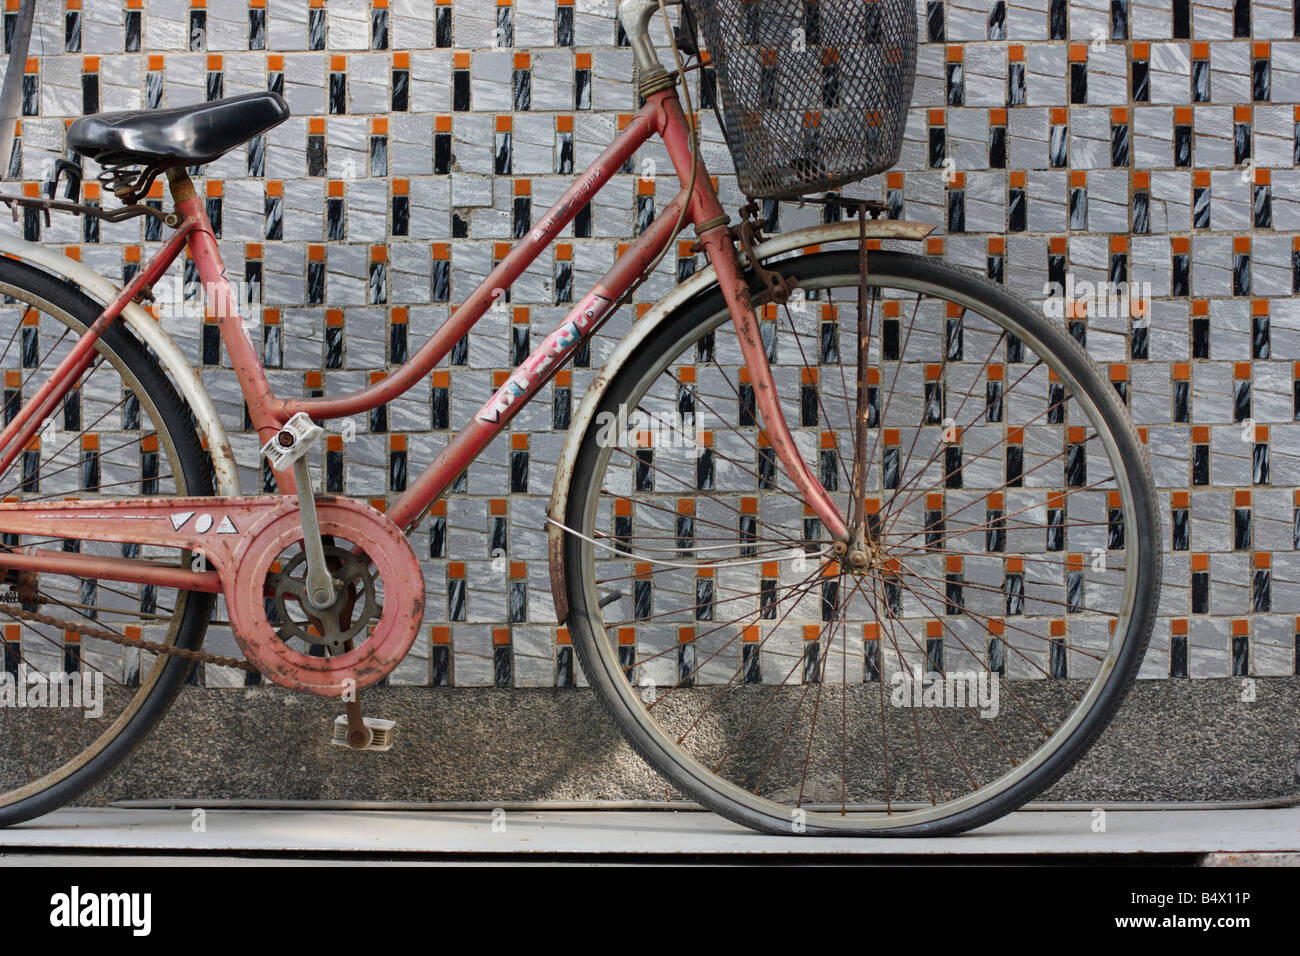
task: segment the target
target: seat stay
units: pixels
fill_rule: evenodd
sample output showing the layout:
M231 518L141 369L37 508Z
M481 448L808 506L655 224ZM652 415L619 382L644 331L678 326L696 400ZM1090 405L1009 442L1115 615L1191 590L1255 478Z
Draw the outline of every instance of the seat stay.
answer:
M199 220L188 216L126 287L109 302L94 323L81 334L69 352L30 398L19 409L13 418L0 433L0 476L7 471L54 411L55 407L77 383L95 359L97 342L108 328L119 319L124 308L143 291L147 291L163 275L183 249Z

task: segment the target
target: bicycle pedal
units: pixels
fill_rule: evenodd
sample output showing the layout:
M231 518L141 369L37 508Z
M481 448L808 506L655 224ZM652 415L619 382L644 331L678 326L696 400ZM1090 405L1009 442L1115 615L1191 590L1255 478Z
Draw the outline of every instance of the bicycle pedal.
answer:
M346 715L340 715L334 720L330 743L344 748L384 752L391 749L395 732L396 721L370 717L363 717L364 724L371 732L371 740L365 747L353 748L348 740L349 723Z

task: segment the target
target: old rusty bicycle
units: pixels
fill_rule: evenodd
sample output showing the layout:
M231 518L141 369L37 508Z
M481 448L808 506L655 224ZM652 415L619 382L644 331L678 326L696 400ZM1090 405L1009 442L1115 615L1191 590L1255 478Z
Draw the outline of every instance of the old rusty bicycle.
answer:
M932 230L861 201L844 220L776 236L763 233L754 206L733 226L702 158L685 81L707 47L722 93L724 127L742 184L753 197L799 197L882 170L898 159L917 39L913 3L824 0L815 24L801 2L688 0L667 69L649 37L658 0L624 0L620 8L645 106L408 360L359 392L309 397L275 394L247 329L191 172L288 116L273 91L164 110L86 116L70 125L67 141L123 204L114 211L51 197L4 196L7 203L100 216L157 218L170 231L122 288L55 251L7 237L0 240L0 333L5 415L0 437L0 506L4 687L46 672L104 681L102 715L51 707L0 707L0 825L24 821L69 802L108 774L153 729L197 662L249 668L292 690L345 700L348 745L374 748L377 725L361 713L360 693L384 679L409 651L423 621L426 581L409 537L472 461L619 307L688 225L708 263L637 319L609 356L575 411L548 512L553 598L591 686L632 745L680 795L765 832L834 835L945 834L979 825L1024 804L1072 766L1107 723L1135 677L1153 620L1159 580L1158 509L1142 442L1119 391L1061 326L989 279L906 250ZM657 136L665 147L681 190L384 512L352 498L314 493L311 462L325 423L364 413L424 385L452 348L640 148ZM141 303L182 253L193 261L277 492L242 489L231 442L200 377ZM216 598L220 595L243 657L223 658L201 649ZM142 203L154 178L166 177L171 209Z

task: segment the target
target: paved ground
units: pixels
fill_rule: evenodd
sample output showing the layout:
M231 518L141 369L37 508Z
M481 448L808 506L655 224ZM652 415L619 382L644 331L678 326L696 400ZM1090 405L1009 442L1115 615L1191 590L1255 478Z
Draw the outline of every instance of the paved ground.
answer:
M190 809L64 809L28 824L0 831L0 862L48 862L62 865L128 859L133 863L196 861L208 865L264 859L398 858L413 862L476 858L487 862L552 858L556 855L616 860L729 857L738 855L808 853L869 857L964 858L970 862L1025 855L1102 859L1139 854L1156 856L1220 854L1214 860L1230 862L1226 854L1291 854L1300 849L1300 808L1248 810L1107 811L1102 833L1091 811L1021 811L974 832L943 840L814 840L754 834L708 813L631 810L491 811L342 810L334 809L253 810L215 809L198 814ZM1269 860L1296 863L1296 857L1267 856Z

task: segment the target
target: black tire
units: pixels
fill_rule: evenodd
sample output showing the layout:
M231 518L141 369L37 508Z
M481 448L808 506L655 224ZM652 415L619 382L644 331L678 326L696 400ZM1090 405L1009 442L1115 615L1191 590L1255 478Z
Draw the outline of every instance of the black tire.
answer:
M156 725L193 670L193 663L177 657L154 659L147 673L141 663L137 690L122 711L89 745L55 770L14 789L6 789L8 780L0 783L0 826L8 826L37 817L68 803L105 778L126 759ZM212 465L196 433L192 414L152 355L119 322L107 330L96 347L141 403L141 415L148 415L168 464L176 494L213 495ZM78 333L95 321L102 308L70 284L21 262L0 259L0 294L18 298ZM213 596L178 591L169 628L174 645L196 651L202 643L213 603Z
M982 306L985 315L1016 334L1032 337L1057 358L1075 386L1091 401L1118 454L1131 498L1129 531L1140 562L1126 625L1118 641L1112 641L1113 669L1093 686L1099 687L1087 709L1023 777L972 804L922 822L865 826L807 823L793 828L788 805L766 805L684 754L642 706L605 631L592 570L592 544L568 534L563 555L570 612L568 622L583 670L603 706L638 754L682 793L735 822L774 834L873 836L921 836L951 834L982 825L1020 807L1057 780L1076 763L1109 722L1136 677L1154 622L1160 577L1160 537L1157 501L1145 450L1124 405L1108 379L1070 335L1021 300L984 277L934 259L895 252L872 251L867 272L879 283L925 283ZM715 287L680 307L615 373L598 410L611 413L632 402L636 389L649 389L653 378L705 332L718 327L718 336L731 334L721 292ZM589 536L596 534L594 519L607 451L603 451L593 423L582 438L562 523ZM820 277L858 273L857 252L825 252L779 261L771 267L803 284ZM751 277L753 302L767 301Z

